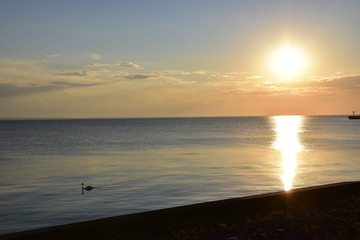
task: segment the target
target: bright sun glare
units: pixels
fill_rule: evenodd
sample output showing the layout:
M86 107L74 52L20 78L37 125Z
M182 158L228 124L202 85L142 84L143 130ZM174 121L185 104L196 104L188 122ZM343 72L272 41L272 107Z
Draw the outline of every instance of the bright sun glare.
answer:
M282 171L281 178L284 184L284 190L288 190L292 189L294 179L296 175L297 159L297 154L303 150L303 146L298 136L301 131L303 118L300 116L277 116L273 118L275 125L276 139L273 145L273 147L281 152L282 158Z
M302 51L294 46L286 45L274 52L270 59L270 64L271 68L275 73L281 77L286 78L290 78L295 77L302 73L304 69L306 62L305 57Z

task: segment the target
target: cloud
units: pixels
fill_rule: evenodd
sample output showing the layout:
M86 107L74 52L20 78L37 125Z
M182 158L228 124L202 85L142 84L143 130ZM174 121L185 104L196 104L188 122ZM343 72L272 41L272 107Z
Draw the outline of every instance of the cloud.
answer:
M2 59L1 59L0 60L0 98L1 98L40 93L50 91L61 91L65 89L76 87L88 87L108 83L109 81L105 78L94 75L89 75L87 71L83 70L69 71L65 71L56 73L53 68L44 62L36 61Z
M2 83L0 83L0 98L3 98L8 97L21 95L30 94L48 91L56 89L56 87L54 86L18 86L10 84Z
M206 73L202 72L189 72L177 70L165 70L163 71L159 71L151 73L143 74L137 74L125 75L121 76L122 79L131 80L137 80L154 79L161 80L156 82L160 84L173 85L182 85L186 84L193 83L195 82L193 78L190 76L197 75L202 75ZM191 78L191 80L187 80L186 78Z
M73 71L69 72L62 72L54 74L54 75L65 76L84 76L88 75L86 71Z
M49 55L44 55L44 57L49 58L55 58L61 56L57 54L47 54Z
M266 89L269 95L282 95L286 94L293 95L325 95L329 96L332 95L347 94L352 95L357 94L360 90L360 76L345 76L343 77L339 77L333 78L333 77L311 80L310 82L309 80L293 82L264 82L259 85L258 83L257 87Z
M330 79L323 80L318 83L319 85L331 88L333 88L345 90L359 90L360 88L360 76L345 76L347 77L343 77Z
M97 86L102 84L104 83L98 82L76 82L64 81L60 80L58 81L54 81L46 83L38 84L31 84L29 83L20 85L5 83L0 83L0 98L12 97L15 96L45 92L50 91L62 90L70 88L79 87L84 87Z
M169 79L160 80L159 83L163 85L173 86L178 85L178 86L181 85L185 85L197 83L195 81L191 81L187 80L186 81L175 78L167 78Z
M36 81L37 82L47 81L53 77L48 71L52 71L49 67L47 63L42 62L38 61L20 60L4 59L0 59L0 83L9 83L13 84L18 83L27 83Z
M71 87L81 87L94 86L101 85L101 83L87 83L83 82L85 83L63 81L54 81L50 83L56 86Z
M117 64L119 67L130 68L143 69L141 66L132 62L121 62Z
M254 76L249 76L245 78L247 79L264 79L264 76L258 75L252 75Z
M202 75L206 74L206 71L191 71L175 70L164 70L156 72L157 74L165 76L179 76L196 75Z
M136 74L132 75L128 75L121 77L128 80L140 80L152 78L156 76L157 75L147 74Z
M118 62L120 63L111 64L99 63L95 63L89 64L85 67L114 67L129 68L140 69L144 69L141 66L132 62Z
M89 53L89 56L91 59L98 60L102 59L102 56L100 55L95 53L91 53L90 55Z

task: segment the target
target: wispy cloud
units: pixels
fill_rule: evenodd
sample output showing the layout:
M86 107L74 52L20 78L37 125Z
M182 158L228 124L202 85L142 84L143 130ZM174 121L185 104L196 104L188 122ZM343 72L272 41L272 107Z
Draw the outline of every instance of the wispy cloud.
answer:
M132 80L140 80L152 78L157 76L156 75L150 74L133 74L135 75L130 75L122 76L123 79Z
M101 84L103 83L97 82L98 83L94 82L91 83L90 81L89 83L83 82L77 82L61 81L54 81L49 84L51 84L55 86L72 87L81 87L96 86Z
M330 95L347 94L352 95L357 94L360 90L360 76L345 76L333 78L334 77L318 79L311 81L283 82L264 82L263 86L269 90L269 94L279 94L302 95L318 95L316 96L325 95Z
M156 72L157 74L167 76L180 76L197 75L202 75L206 74L206 71L191 71L175 70L164 70Z
M132 62L121 62L112 64L100 63L95 63L89 64L85 67L115 67L126 68L143 69L143 67L139 65Z
M45 55L44 56L44 57L49 58L55 58L61 56L57 54L47 54Z
M0 98L12 97L15 96L31 94L39 93L43 92L64 90L66 89L78 87L87 87L100 85L103 83L99 82L78 82L64 81L58 80L60 81L54 81L38 84L32 83L18 84L4 83L0 83Z
M39 61L20 60L6 59L0 59L0 83L19 83L39 81L48 81L49 77L48 71L46 63Z
M355 90L359 90L360 88L360 76L345 76L347 77L342 77L330 79L326 79L319 82L318 83L319 85L327 87L336 89L349 90L353 91Z
M159 71L150 73L128 74L119 77L126 80L146 80L153 79L157 81L153 82L162 85L178 85L191 84L196 82L196 77L194 76L205 75L206 73L202 71L189 72L187 71L175 70L162 70L164 71Z
M5 59L0 59L0 98L32 94L50 91L61 91L65 89L72 88L86 87L109 83L109 79L104 79L96 75L90 75L84 70L56 72L54 74L54 69L44 62L36 61L13 60Z
M117 64L119 67L130 68L142 69L144 68L139 65L132 62L121 62Z
M63 76L84 76L88 75L86 71L72 71L68 72L62 72L54 74L54 75Z
M263 79L266 77L259 75L252 75L254 76L249 76L245 78L247 79Z
M37 93L41 92L50 91L56 89L56 87L54 86L39 86L31 85L17 86L12 84L0 83L0 98L16 96L21 95Z
M251 75L232 73L225 73L223 74L212 75L213 79L217 79L220 81L214 81L213 85L217 88L219 94L233 96L279 96L283 95L284 96L321 96L319 95L327 96L337 94L351 94L360 91L360 76L327 77L329 78L324 77L320 78L307 79L300 81L269 81L266 76L249 74Z
M89 57L94 60L98 60L102 59L102 56L100 54L92 53L88 55L90 56Z
M219 73L211 74L210 77L216 79L220 79L233 80L237 81L247 79L245 78L249 75L247 73L241 72L229 72L227 73Z

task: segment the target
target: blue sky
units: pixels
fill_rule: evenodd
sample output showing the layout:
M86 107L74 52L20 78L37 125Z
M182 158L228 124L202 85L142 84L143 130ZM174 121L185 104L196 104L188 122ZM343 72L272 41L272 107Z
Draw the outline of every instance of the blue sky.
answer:
M263 115L294 114L346 114L357 108L360 79L360 30L359 1L322 0L314 1L235 1L231 0L221 1L171 1L167 0L111 1L80 0L76 1L5 0L0 2L0 118L23 117L127 117ZM307 57L307 68L294 79L279 79L271 73L267 63L270 53L287 43L301 49Z

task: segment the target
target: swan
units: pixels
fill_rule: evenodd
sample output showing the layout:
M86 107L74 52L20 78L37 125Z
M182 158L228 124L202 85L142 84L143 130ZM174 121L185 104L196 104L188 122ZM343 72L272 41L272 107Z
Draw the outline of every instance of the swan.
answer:
M82 191L87 190L85 191L90 191L96 187L88 186L84 187L84 185L82 182L81 186L82 184Z

